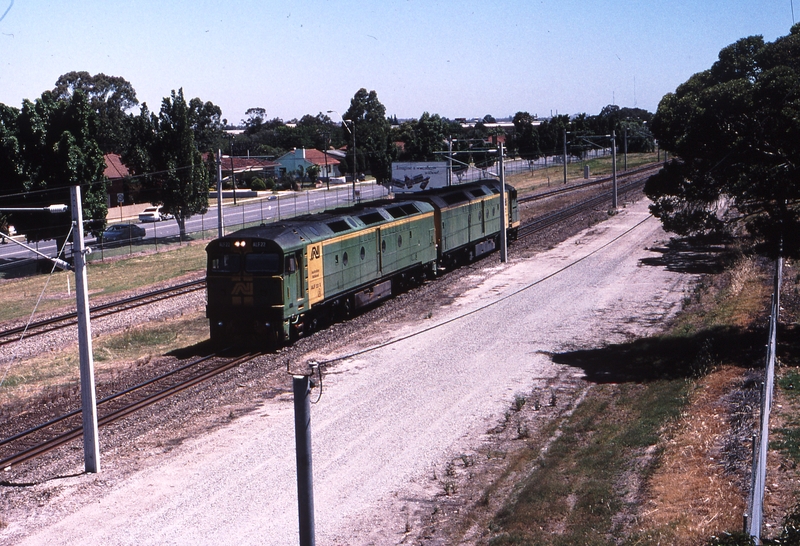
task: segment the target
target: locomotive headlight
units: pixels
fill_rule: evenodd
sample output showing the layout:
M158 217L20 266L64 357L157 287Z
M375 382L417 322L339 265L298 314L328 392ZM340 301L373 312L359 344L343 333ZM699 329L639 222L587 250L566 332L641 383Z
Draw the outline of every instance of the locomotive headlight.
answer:
M246 242L242 240L243 241L235 241L234 244L235 247L242 248L246 246Z

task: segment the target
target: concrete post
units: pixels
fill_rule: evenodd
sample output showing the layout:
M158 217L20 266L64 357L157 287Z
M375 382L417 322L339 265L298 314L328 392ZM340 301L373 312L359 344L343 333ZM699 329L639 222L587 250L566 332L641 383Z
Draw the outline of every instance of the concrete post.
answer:
M88 299L88 286L85 262L85 254L80 186L72 186L71 191L71 206L74 229L73 237L74 241L74 263L75 267L79 344L81 393L85 467L86 472L96 473L100 472L100 461L95 384L93 365L91 330Z
M295 413L296 455L299 524L300 546L315 546L315 540L313 494L313 481L310 420L310 378L306 376L293 376L294 407Z

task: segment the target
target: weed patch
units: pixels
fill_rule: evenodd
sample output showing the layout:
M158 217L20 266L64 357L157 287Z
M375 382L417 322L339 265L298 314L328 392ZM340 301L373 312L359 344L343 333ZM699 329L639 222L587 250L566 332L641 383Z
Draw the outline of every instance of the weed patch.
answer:
M528 476L518 496L498 513L490 526L496 536L489 543L493 545L530 544L613 544L616 531L613 518L628 507L620 491L626 471L640 454L657 443L663 425L678 416L686 396L686 382L671 380L646 383L602 384L594 388L561 427L561 434L539 458L535 470Z

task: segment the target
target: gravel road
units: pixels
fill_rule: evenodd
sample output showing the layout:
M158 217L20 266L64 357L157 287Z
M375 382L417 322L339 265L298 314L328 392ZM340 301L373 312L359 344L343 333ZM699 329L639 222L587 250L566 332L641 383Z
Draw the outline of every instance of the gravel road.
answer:
M404 540L410 507L420 499L440 494L445 462L472 449L503 416L519 393L528 394L581 371L552 364L548 354L624 341L654 332L678 309L691 277L640 263L657 255L646 249L661 245L666 238L657 220L649 217L644 199L610 219L529 260L500 265L477 286L427 318L387 331L365 332L376 343L394 342L326 367L321 398L312 408L315 511L317 545L395 544ZM67 477L62 480L62 495L75 507L68 515L48 518L48 511L10 525L5 536L25 537L21 545L73 544L251 544L282 545L298 543L292 395L262 401L257 410L212 433L185 442L154 464L118 482L103 481L103 474ZM85 481L97 481L97 487L76 487ZM72 487L85 493L70 497Z

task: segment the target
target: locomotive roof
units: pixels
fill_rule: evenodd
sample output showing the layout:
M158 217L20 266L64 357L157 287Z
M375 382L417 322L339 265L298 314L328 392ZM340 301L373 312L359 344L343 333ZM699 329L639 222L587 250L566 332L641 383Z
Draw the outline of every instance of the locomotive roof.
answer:
M330 238L336 235L359 230L373 225L377 226L394 221L400 218L433 211L433 207L429 204L421 201L414 201L412 207L407 199L401 200L386 200L371 203L367 206L359 206L318 213L242 229L225 236L221 239L253 238L271 240L284 249L292 248ZM209 243L209 247L213 245L218 239Z
M492 179L483 179L478 181L399 196L362 205L307 215L258 226L245 228L226 235L222 239L254 238L274 241L283 249L296 248L341 234L391 222L406 216L433 211L433 207L444 208L474 200L489 195L500 194L499 182ZM208 244L207 249L215 247L217 239Z

